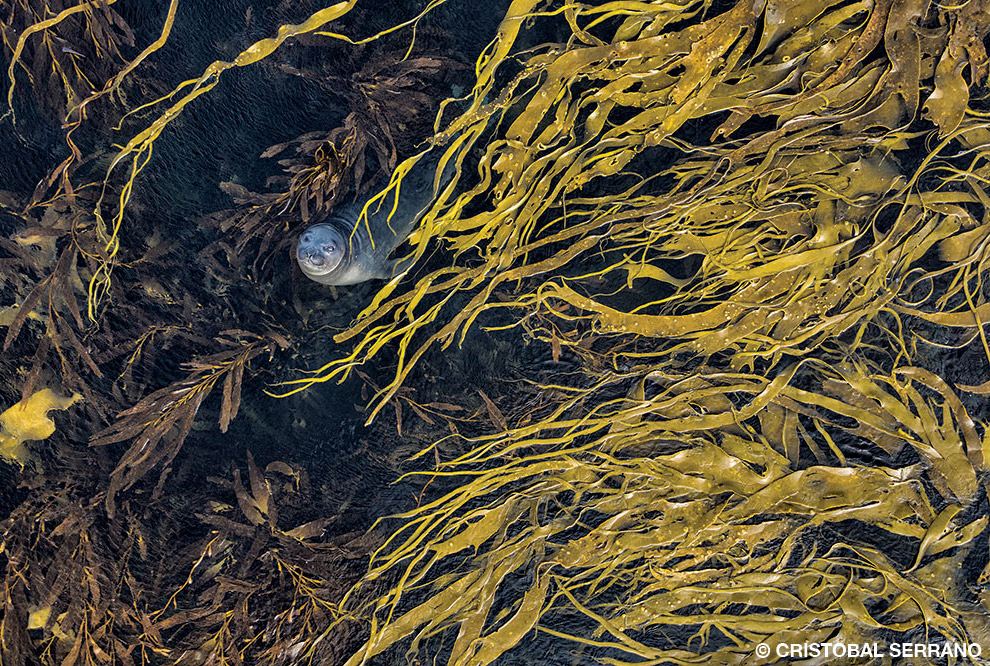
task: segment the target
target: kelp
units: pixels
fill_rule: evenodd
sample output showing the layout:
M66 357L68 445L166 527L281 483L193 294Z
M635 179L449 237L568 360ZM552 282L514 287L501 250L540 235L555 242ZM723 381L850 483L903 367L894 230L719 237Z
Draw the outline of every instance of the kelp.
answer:
M985 631L985 610L961 584L931 585L951 578L985 535L987 425L973 421L956 389L925 365L932 347L979 345L990 362L985 335L987 123L966 90L987 84L985 41L990 25L979 2L950 7L891 1L813 5L745 1L709 18L705 2L572 4L538 9L536 3L514 2L488 51L479 59L468 109L435 136L464 179L460 195L442 197L411 238L413 258L444 247L445 262L411 282L389 282L337 341L351 346L348 354L285 386L289 393L346 376L379 355L390 354L397 369L373 399L369 421L397 394L435 344L445 350L485 320L581 360L584 380L535 387L556 397L498 434L469 441L469 450L421 476L454 483L454 489L403 514L345 606L369 617L370 637L348 664L368 663L391 647L451 664L495 663L529 640L556 641L604 663L749 663L755 643L864 642L893 633L967 642ZM573 34L567 42L512 52L523 24L564 16ZM911 553L909 560L876 547L874 539ZM930 144L920 160L913 156L925 135ZM478 179L463 176L476 162Z
M832 369L808 360L773 379L704 369L679 375L657 372L612 380L633 387L627 400L594 401L592 393L609 394L606 382L581 397L594 409L570 407L574 414L483 438L468 453L426 474L464 478L453 491L400 516L402 524L374 556L364 586L397 567L400 581L374 602L371 638L347 663L359 664L403 640L409 659L427 648L450 663L492 663L535 631L563 639L606 663L749 663L754 645L822 641L870 642L883 632L934 631L950 641L965 642L981 635L981 621L964 593L932 588L929 581L951 574L987 529L987 516L971 512L990 451L986 425L976 426L950 388L924 369L904 367L891 376L873 374L859 364ZM878 453L908 447L922 460L905 466L848 466L834 442L850 431ZM900 561L857 538L856 523L876 526L888 542L902 541L912 560ZM795 378L803 375L816 389L796 389ZM671 639L681 626L687 643Z
M145 240L145 247L121 251L131 281L113 286L113 292L123 303L115 316L95 330L84 320L85 279L100 270L102 254L91 235L95 225L87 206L93 202L91 189L21 212L22 228L3 246L16 254L9 262L17 268L4 274L8 293L18 299L8 310L3 351L34 350L20 359L25 381L19 387L25 400L39 384L57 385L85 396L83 404L97 425L92 443L98 446L132 440L133 451L121 458L106 500L112 513L115 495L159 464L170 460L178 452L203 400L216 385L223 386L219 424L223 431L237 412L243 373L250 360L291 346L283 331L269 324L258 333L236 328L239 316L249 320L254 309L241 310L211 295L208 284L187 284L174 269L180 260L174 244L155 233ZM155 373L165 353L188 359L185 376L165 378ZM205 273L218 284L233 285L242 280L220 265L206 264Z
M362 65L358 71L347 78L329 73L311 73L281 64L281 70L315 82L329 93L344 96L351 111L345 118L341 127L332 130L326 138L338 148L340 161L338 179L352 179L352 183L342 182L362 194L376 181L365 182L367 168L374 164L383 172L393 172L399 156L413 151L407 138L418 125L427 128L438 106L437 99L446 97L447 90L436 91L441 72L447 75L465 66L451 58L436 54L409 57L396 50L379 50ZM290 191L306 191L299 185L309 184L307 178L301 183L290 182ZM286 146L268 148L263 156L271 156ZM305 222L310 217L303 208L302 217ZM302 206L306 199L299 196L298 205ZM306 198L316 198L315 192ZM323 200L330 206L332 200Z
M4 239L3 246L11 255L3 279L6 294L16 300L5 308L8 316L0 323L7 328L2 348L5 353L12 353L19 344L33 344L24 382L20 387L22 398L27 398L47 373L53 373L62 388L80 393L86 398L85 407L98 415L106 415L108 400L91 391L90 383L104 378L100 355L94 356L91 345L85 343L87 332L81 309L82 279L89 267L95 265L98 251L85 241L84 231L93 222L83 208L87 193L82 193L75 199L60 199L42 207L28 207L17 212L23 226L9 239ZM102 338L109 350L132 331L123 326L119 331L102 331ZM138 329L150 318L139 308L127 308L131 323ZM138 278L138 283L157 283L157 279L146 274ZM150 258L165 246L160 246L155 250L149 249L143 258ZM34 330L33 322L43 323L43 331Z
M470 149L480 151L479 183L455 198L439 202L411 239L418 258L435 242L448 249L449 263L407 285L388 284L337 341L352 344L351 353L288 385L290 391L341 378L385 349L399 348L395 377L376 398L375 414L434 343L445 349L488 310L557 312L567 305L583 313L595 329L678 341L663 354L684 350L705 355L731 349L737 367L807 353L828 337L863 328L898 297L898 283L925 261L930 247L977 225L965 204L982 202L985 159L978 151L951 193L915 189L953 138L984 137L987 126L978 115L954 125L939 112L933 116L946 136L914 173L901 176L897 164L918 134L907 129L922 102L917 92L940 55L952 51L960 30L986 35L986 21L962 21L954 10L937 10L925 2L829 4L819 13L793 10L789 34L774 27L782 10L775 4L740 2L731 10L672 32L663 27L695 16L701 3L570 5L548 13L567 15L573 27L623 17L607 39L578 30L567 47L549 46L511 56L520 25L535 12L532 3L514 2L491 49L480 59L469 108L436 136L461 168ZM580 280L628 274L626 289L611 287L613 295L674 292L625 312L598 300ZM708 145L695 145L677 135L679 129L730 110ZM750 118L775 117L777 129L731 138ZM702 267L685 282L670 277L668 267L699 257ZM985 79L986 61L976 47L966 52L974 85ZM950 25L921 37L909 24L924 20ZM519 71L496 92L496 71ZM501 300L492 297L519 283L527 287ZM491 119L503 119L495 138L485 131ZM968 285L975 277L973 264L964 264ZM604 251L608 265L588 267ZM466 304L452 295L470 292ZM882 57L868 57L883 43Z
M189 373L186 378L149 394L132 407L120 413L110 427L96 434L89 444L93 447L128 441L132 443L111 474L106 496L108 514L114 514L116 494L130 487L154 467L163 465L162 480L168 472L168 465L180 449L189 432L204 400L222 379L222 398L219 417L220 430L224 433L238 411L245 369L252 360L267 353L270 359L275 349L290 347L290 342L276 331L264 337L246 331L230 330L221 332L217 340L229 349L186 363Z
M196 517L211 527L209 536L186 550L188 575L173 589L162 607L149 614L159 652L177 664L223 662L276 663L283 654L297 654L318 628L341 615L336 603L345 588L338 581L322 579L320 572L337 567L346 556L354 556L345 540L337 539L332 547L318 541L334 518L322 518L299 523L290 522L304 513L317 494L303 469L277 460L260 470L249 453L247 488L242 480L240 470L235 467L232 478L212 478L214 483L233 492L237 508L223 502L213 502ZM262 611L272 621L260 627L255 620ZM196 622L196 632L187 633L189 622Z
M98 502L87 501L84 477L55 480L40 488L0 524L0 553L5 571L0 597L0 629L4 663L23 663L34 654L43 663L184 663L276 663L287 653L296 652L339 613L336 603L348 587L341 578L347 560L361 557L363 546L350 535L337 535L330 545L318 541L332 518L310 518L312 504L322 501L301 468L277 460L260 469L249 456L247 489L238 469L219 471L213 479L217 499L199 502L202 498L143 499L140 506L126 500L115 518L109 518ZM272 621L259 626L257 617L270 617ZM326 653L331 660L338 648L330 646ZM336 577L323 579L326 571L336 571Z
M42 109L56 115L60 121L105 83L124 60L120 49L124 46L134 46L134 34L113 5L116 0L101 2L66 2L62 0L4 0L0 5L0 33L7 56L7 116L14 119L14 96L17 73L23 72Z
M73 171L88 161L74 141L73 134L80 129L87 117L92 114L91 105L98 100L116 97L124 99L123 84L131 81L128 77L132 72L165 44L173 28L178 7L178 0L171 0L159 37L148 45L133 59L107 79L102 88L98 90L94 88L86 97L71 105L64 117L65 140L70 153L36 188L32 204L41 204L45 195L54 184L58 183L57 194L65 194L71 197L75 189L72 181ZM7 101L12 102L13 78Z
M57 395L49 389L43 389L3 411L0 415L0 458L22 465L33 459L25 445L26 441L44 440L55 432L55 423L48 415L49 411L66 409L82 398L77 394L64 398Z
M286 171L267 194L225 183L238 208L195 221L229 235L194 252L205 281L171 270L191 257L148 229L145 249L122 242L145 232L132 198L158 138L228 70L266 60L273 70L340 88L341 74L278 60L287 39L360 43L329 23L350 13L353 1L325 8L127 113L142 129L120 141L98 186L74 181L86 159L76 151L40 185L29 205L5 206L29 231L0 243L15 306L3 312L8 347L35 343L21 391L56 383L83 394L102 430L71 475L27 481L25 499L3 525L5 611L0 626L6 658L66 663L368 663L405 651L409 661L485 664L518 658L535 647L602 663L751 663L756 642L977 641L986 634L987 425L974 414L986 392L987 252L987 2L942 5L920 0L803 3L772 0L577 3L515 0L477 64L468 96L438 113L431 142L457 176L405 245L416 265L407 278L387 282L337 340L345 351L285 391L357 375L370 390L369 423L391 400L400 438L407 406L433 441L414 460L415 508L380 522L368 537L332 533L331 492L309 487L303 468L278 461L212 477L215 492L168 491L194 475L178 454L208 395L216 391L221 430L236 416L249 366L293 346L282 298L243 261L258 240L259 256L291 241L291 228L327 213L345 194L369 184L360 161L393 164L397 113L436 102L407 94L438 71L436 55L387 66L372 57L353 80L345 123L270 148ZM569 369L552 381L526 382L523 400L478 385L479 400L418 393L419 370L482 326L545 350L546 364ZM104 84L108 93L141 76L140 64L170 35L171 11L158 41ZM165 377L152 371L165 351L189 362ZM960 350L967 367L944 367L944 350ZM82 103L67 122L69 145L86 108ZM385 110L375 106L398 91L407 98Z

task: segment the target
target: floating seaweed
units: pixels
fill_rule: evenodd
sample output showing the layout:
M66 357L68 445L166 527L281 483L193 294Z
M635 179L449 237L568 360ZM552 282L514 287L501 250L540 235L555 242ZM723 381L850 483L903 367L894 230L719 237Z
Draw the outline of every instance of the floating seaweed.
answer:
M148 395L132 407L121 413L110 427L94 436L89 445L99 446L128 441L132 443L111 475L107 495L107 511L113 515L115 494L131 486L155 466L167 466L180 449L204 400L222 379L222 399L219 418L220 431L225 432L231 420L237 415L245 369L251 360L267 353L270 359L275 349L289 347L289 341L275 331L265 338L245 331L223 331L217 341L227 346L228 350L198 359L187 364L189 374L187 378Z
M375 395L371 418L405 385L432 344L447 349L478 321L504 311L534 339L549 342L556 359L565 344L587 362L587 383L562 388L565 396L533 423L478 440L469 452L423 475L464 479L454 490L397 517L404 521L374 558L364 585L392 572L400 579L383 595L352 591L353 610L373 616L371 637L348 663L361 664L397 644L456 663L491 663L534 633L556 638L610 663L734 663L750 657L755 643L869 640L872 631L931 632L961 643L984 632L985 610L959 585L933 592L926 586L957 568L987 524L975 508L983 494L985 433L944 378L918 366L935 328L959 328L990 357L983 335L986 266L984 112L968 110L969 96L951 90L986 84L986 15L973 2L950 9L908 2L807 6L740 2L725 13L691 23L702 3L645 5L629 15L616 3L563 8L574 35L568 43L510 55L513 40L536 6L515 2L479 68L472 106L442 133L458 163L474 141L484 141L480 184L436 208L413 240L415 253L438 243L450 251L447 264L411 283L387 285L339 340L354 351L287 387L293 391L345 376L383 351L398 348L394 378ZM901 562L844 532L846 520L873 525L914 555ZM927 132L911 124L922 107L938 133L923 159L905 173L902 166ZM708 143L686 138L683 130L710 116L720 117ZM850 466L849 440L872 444L860 453L888 465ZM507 118L495 140L482 132L490 116ZM519 73L496 91L499 67ZM775 121L769 130L744 132L761 117ZM687 261L695 268L685 276L671 273ZM904 454L916 464L892 463Z
M534 631L557 637L618 663L671 662L731 663L751 657L755 643L873 640L869 632L926 630L960 642L980 634L986 620L962 589L933 591L929 582L956 569L986 529L986 515L972 513L989 451L965 409L944 382L922 368L902 368L893 376L874 376L854 364L834 370L809 361L803 371L821 382L817 392L793 387L798 365L771 381L758 376L701 369L681 375L653 371L634 382L626 400L593 400L593 395L611 393L607 381L574 396L550 419L481 439L470 452L426 474L467 479L453 491L401 516L403 525L375 555L363 586L398 567L401 580L368 609L378 618L369 641L348 663L359 663L410 637L413 653L442 632L457 637L442 648L449 662L492 663ZM850 431L880 452L913 448L921 462L901 467L848 466L836 442ZM857 540L849 524L876 525L887 544L904 540L903 546L882 551ZM506 587L514 591L510 601L492 618ZM945 409L918 391L935 390ZM635 373L611 380L627 386ZM911 559L892 559L890 552L908 553Z
M25 446L26 441L43 440L55 433L55 424L48 416L48 411L66 409L81 398L78 394L65 398L59 397L49 389L44 389L10 407L0 414L0 458L23 465L33 458Z
M117 49L131 34L108 3L2 5L11 107L28 91L62 122L69 155L30 193L0 193L2 222L17 230L0 238L8 405L46 385L84 396L72 428L58 429L41 471L23 471L0 540L4 579L0 640L3 663L378 663L392 659L484 665L546 652L577 663L750 663L755 643L915 641L977 642L988 630L987 486L988 250L988 2L940 5L923 0L561 3L515 0L476 63L465 99L447 103L453 55L414 50L420 20L451 1L435 0L366 39L349 36L353 0L320 9L164 93L146 70L171 37L177 3L168 4L159 38L128 62ZM401 479L408 504L390 503L367 534L343 528L347 505L296 463L232 459L204 478L186 441L207 415L230 431L257 370L314 362L318 369L278 385L301 401L327 382L359 378L364 417L396 457L417 447ZM220 184L237 208L208 212L188 224L198 246L173 242L161 220L141 208L142 173L164 132L185 132L181 117L233 70L251 68L311 85L346 105L340 125L285 136L259 155L282 168L261 191L230 181ZM300 295L278 263L295 227L322 218L347 197L385 184L378 178L421 141L430 141L457 175L403 247L415 269L371 293L353 320L357 292L342 299L332 317L295 320ZM469 396L424 384L432 363L478 335L505 336L550 369L497 384L469 376ZM121 135L110 155L84 155L74 137L114 122ZM361 54L331 66L324 57L282 57L288 45ZM57 50L87 29L106 57ZM410 35L407 49L383 38ZM132 84L141 100L119 95Z

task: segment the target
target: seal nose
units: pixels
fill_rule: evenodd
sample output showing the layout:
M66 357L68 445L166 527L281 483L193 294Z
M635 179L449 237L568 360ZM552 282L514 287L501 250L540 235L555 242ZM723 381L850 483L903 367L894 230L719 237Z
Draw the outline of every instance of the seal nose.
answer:
M300 260L315 266L321 266L324 262L324 258L318 249L311 247L299 247L297 254Z

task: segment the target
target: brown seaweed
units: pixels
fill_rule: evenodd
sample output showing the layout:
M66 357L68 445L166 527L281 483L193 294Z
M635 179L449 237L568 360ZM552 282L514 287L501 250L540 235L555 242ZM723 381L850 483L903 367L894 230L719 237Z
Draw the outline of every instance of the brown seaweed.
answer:
M9 405L46 386L84 396L37 453L44 466L17 471L21 494L2 526L3 603L0 637L3 663L365 663L403 649L410 660L484 664L520 657L532 640L612 663L749 663L756 643L883 640L894 635L968 643L986 635L989 568L985 558L988 430L976 398L989 392L987 179L988 2L939 5L926 0L675 2L546 3L516 0L476 65L470 95L429 130L402 128L401 117L431 115L445 91L446 55L386 48L349 61L354 72L279 60L280 48L294 38L313 48L361 49L402 26L359 40L338 25L356 3L340 2L245 48L175 88L115 109L112 99L141 77L170 33L174 2L159 39L128 64L116 49L130 34L106 3L0 5L12 72L9 98L27 93L62 120L70 156L30 193L2 193L0 213L18 221L18 233L0 239L0 280L13 301L1 311ZM281 386L288 393L355 375L361 380L368 422L414 454L410 506L362 535L337 530L344 504L294 463L245 461L198 483L187 437L213 394L221 433L227 432L258 369L279 363L323 333L279 321L283 294L258 274L299 225L320 219L345 198L377 186L368 164L387 168L419 138L436 144L458 175L410 239L411 277L383 285L337 340L321 370ZM345 122L268 148L261 159L279 158L282 172L260 193L225 182L236 207L195 220L202 233L222 232L195 251L173 246L137 210L142 173L157 139L229 70L252 65L303 78L347 99ZM470 395L439 395L422 385L434 352L448 353L483 328L542 349L556 377L472 386ZM100 113L115 118L125 136L95 183L79 177L102 158L82 155L72 138ZM83 29L94 29L93 59L70 52ZM198 283L174 269L193 258L205 267ZM528 40L550 23L564 38L534 45ZM943 350L966 354L967 368L945 367ZM186 362L169 373L156 360L166 353Z

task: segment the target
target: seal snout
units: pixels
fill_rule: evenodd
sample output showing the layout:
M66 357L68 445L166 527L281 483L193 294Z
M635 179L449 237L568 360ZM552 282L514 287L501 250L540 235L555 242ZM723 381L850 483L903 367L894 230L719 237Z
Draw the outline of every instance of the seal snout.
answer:
M325 260L319 251L312 249L305 249L307 250L300 249L298 254L299 260L311 265L319 267L323 266Z

